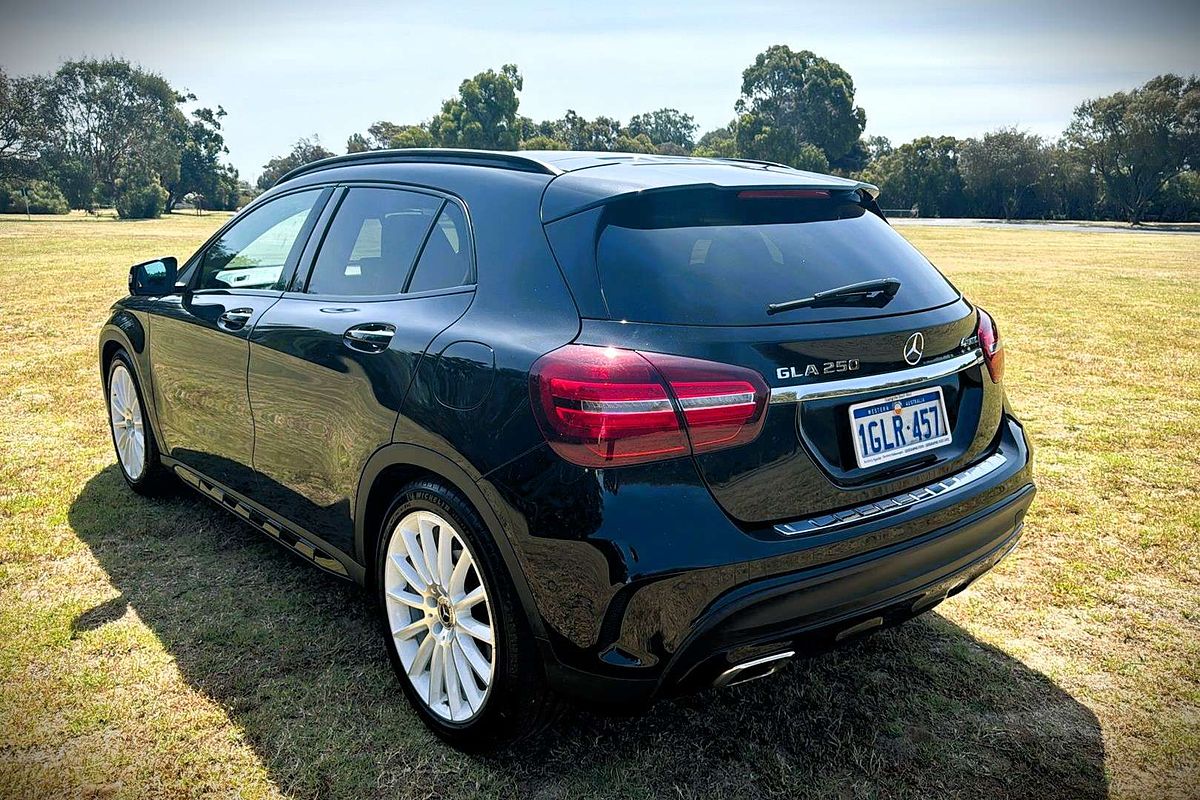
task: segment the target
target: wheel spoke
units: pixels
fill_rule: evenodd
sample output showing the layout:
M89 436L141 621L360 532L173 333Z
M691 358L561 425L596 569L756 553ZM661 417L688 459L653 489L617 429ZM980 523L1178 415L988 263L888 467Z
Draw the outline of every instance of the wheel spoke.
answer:
M455 600L455 608L457 612L461 613L465 612L480 602L486 599L486 594L482 583L471 592Z
M410 560L421 580L420 584L413 583L414 588L424 588L433 584L432 575L428 570L426 558L415 532L402 526L400 531Z
M418 572L408 561L403 555L395 554L391 556L392 562L408 584L420 593L427 590L428 584Z
M458 620L458 627L476 639L489 644L493 644L492 632L491 627L480 622L471 617L467 616Z
M431 707L435 705L438 691L442 690L444 686L445 676L444 647L434 645L431 659L427 701Z
M422 673L428 666L435 644L432 636L426 636L419 646L412 662L407 671L410 678L414 679Z
M429 629L424 618L422 617L398 629L392 631L394 637L401 640L409 639L421 632Z
M465 580L472 563L471 558L465 549L464 549L455 565L450 578L446 587L452 596L461 595L464 591Z
M465 699L472 713L478 710L482 703L483 695L472 673L478 674L476 668L465 654L460 640L456 637L452 642L451 647L452 655L460 687L464 693Z
M398 589L387 590L387 597L398 603L424 612L425 608L425 602L422 596Z
M462 710L463 702L461 685L453 655L448 647L442 645L445 677L445 688L452 719L459 719L463 717Z
M437 572L440 584L444 587L448 587L452 573L452 563L453 535L448 525L439 526L438 536L437 565Z
M460 635L455 638L458 648L473 670L485 684L490 682L491 674L490 662L483 656L475 642L468 637Z
M438 583L438 553L436 533L437 524L423 513L418 519L418 524L420 536L420 543L425 561L425 567L431 583Z

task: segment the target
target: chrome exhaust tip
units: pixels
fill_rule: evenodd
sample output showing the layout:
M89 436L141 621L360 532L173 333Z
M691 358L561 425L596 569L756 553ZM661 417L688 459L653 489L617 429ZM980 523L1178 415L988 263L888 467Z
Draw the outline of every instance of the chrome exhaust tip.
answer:
M721 688L735 685L771 675L783 668L787 660L792 658L796 655L794 651L789 650L753 659L733 666L720 673L713 682L714 687Z

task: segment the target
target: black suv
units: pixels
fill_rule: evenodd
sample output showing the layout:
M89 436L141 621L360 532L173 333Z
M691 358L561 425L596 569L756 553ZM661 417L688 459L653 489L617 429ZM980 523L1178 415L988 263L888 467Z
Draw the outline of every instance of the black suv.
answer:
M380 604L388 649L406 695L431 729L463 748L487 747L535 730L564 697L608 708L642 706L658 696L770 675L789 659L915 616L967 586L1014 548L1034 492L1030 448L1002 389L1003 353L997 327L884 221L870 185L759 162L601 153L407 150L349 154L300 167L235 217L179 269L173 257L139 264L100 335L100 360L119 465L133 490L150 493L174 475L319 567L365 586Z

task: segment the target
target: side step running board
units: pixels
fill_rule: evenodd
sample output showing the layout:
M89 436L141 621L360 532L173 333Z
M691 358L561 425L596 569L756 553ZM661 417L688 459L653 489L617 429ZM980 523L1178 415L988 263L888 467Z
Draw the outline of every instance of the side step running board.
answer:
M257 529L317 566L340 577L349 578L349 573L341 562L287 527L242 503L234 496L184 466L176 464L173 469L183 481L201 493L217 502Z

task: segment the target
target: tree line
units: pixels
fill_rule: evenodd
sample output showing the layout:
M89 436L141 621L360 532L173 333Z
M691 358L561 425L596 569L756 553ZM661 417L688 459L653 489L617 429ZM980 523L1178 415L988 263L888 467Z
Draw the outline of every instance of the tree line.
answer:
M53 74L11 77L0 69L0 211L33 213L65 213L70 207L91 211L102 206L114 206L122 218L153 218L185 201L210 209L234 209L244 200L249 187L240 183L236 169L221 161L228 152L222 132L223 108L195 107L197 97L175 90L165 79L120 58L69 60Z
M1200 220L1200 79L1166 74L1133 89L1081 102L1061 136L1049 139L1009 126L970 138L929 135L896 146L882 136L864 136L867 112L856 104L853 79L842 67L809 51L776 44L746 67L730 123L701 135L693 116L671 107L636 114L626 122L602 115L589 119L570 109L559 119L537 121L519 112L523 78L512 64L467 78L432 117L408 124L381 120L347 139L346 153L393 148L450 147L508 150L570 149L754 159L860 178L881 186L883 206L929 216L1065 219ZM247 200L254 193L221 158L227 153L221 133L222 108L182 111L195 97L176 93L163 79L121 60L67 62L54 76L9 79L0 71L0 210L4 210L4 187L21 181L78 209L113 202L123 216L172 206L186 196L210 207L229 208ZM290 169L333 154L314 136L299 139L289 152L267 162L255 185L262 192Z

